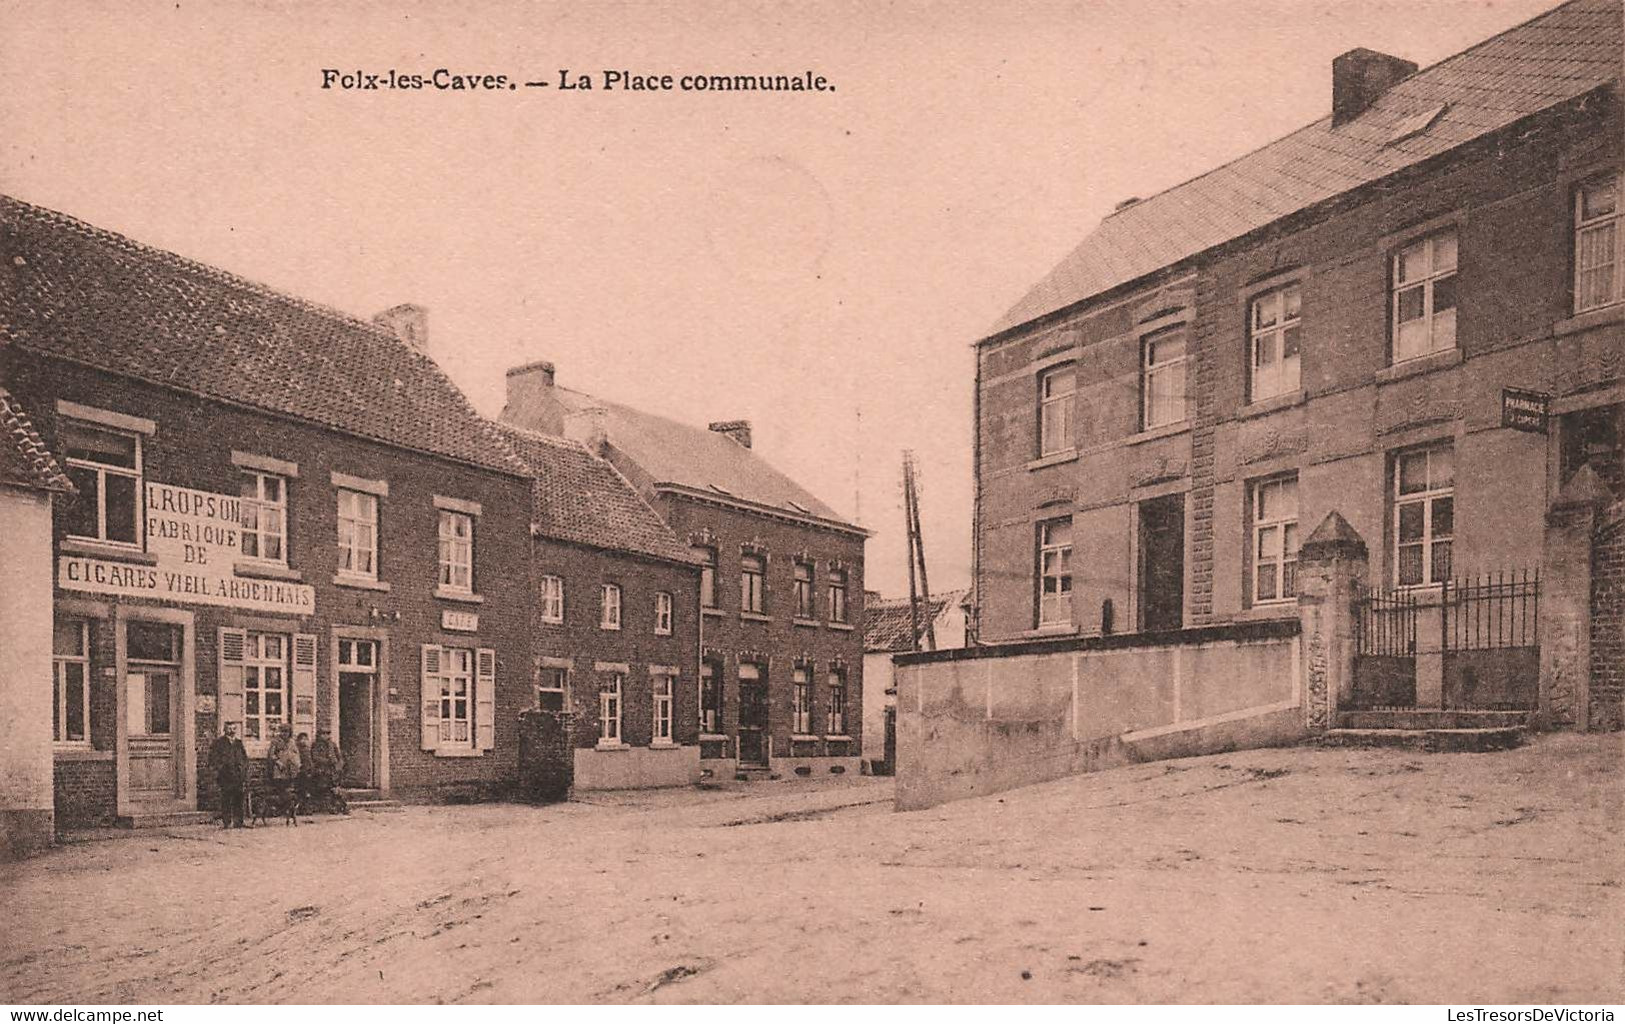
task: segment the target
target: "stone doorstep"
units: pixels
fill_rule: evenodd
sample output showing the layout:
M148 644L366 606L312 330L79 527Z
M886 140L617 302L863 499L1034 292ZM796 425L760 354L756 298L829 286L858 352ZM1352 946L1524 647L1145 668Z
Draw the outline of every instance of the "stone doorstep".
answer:
M1340 728L1327 731L1321 738L1321 742L1328 746L1401 748L1440 753L1453 752L1487 752L1514 748L1522 744L1526 735L1526 728L1519 725L1487 728L1442 728L1420 729L1380 728Z
M1448 710L1433 709L1405 709L1401 710L1348 710L1337 712L1336 727L1351 729L1445 729L1498 728L1527 725L1530 712L1524 711Z

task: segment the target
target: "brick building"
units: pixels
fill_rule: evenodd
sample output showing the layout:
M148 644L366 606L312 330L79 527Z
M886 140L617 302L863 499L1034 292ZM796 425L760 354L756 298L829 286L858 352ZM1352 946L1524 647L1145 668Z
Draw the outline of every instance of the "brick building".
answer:
M974 602L981 641L1158 630L1294 616L1297 541L1335 509L1369 545L1372 588L1407 592L1426 605L1452 577L1541 566L1548 510L1586 464L1615 496L1622 492L1621 433L1625 428L1625 233L1621 222L1620 0L1575 0L1427 69L1371 50L1351 50L1332 64L1329 115L1232 162L1152 197L1125 201L978 343Z
M706 431L556 386L552 363L537 363L509 370L503 421L526 429L571 438L604 456L636 489L700 563L701 647L695 705L703 772L724 776L751 769L806 775L859 770L862 735L863 529L846 521L752 451L748 422L715 423Z
M893 678L893 655L924 650L951 650L967 646L968 591L958 590L935 595L913 607L909 598L883 599L877 592L866 593L864 655L866 685L863 707L864 736L863 757L894 766L896 693ZM927 644L927 625L935 646Z
M206 749L227 721L239 723L251 756L260 756L282 722L303 733L330 730L346 753L348 785L404 793L488 792L510 785L516 769L516 715L533 700L526 577L532 496L528 471L436 366L407 339L423 340L422 311L397 307L380 326L328 310L9 197L1 200L0 375L79 491L53 516L54 652L48 675L7 673L3 685L48 689L58 823L183 821L215 805Z
M574 731L573 783L578 790L690 784L700 780L697 706L700 644L699 567L690 553L614 467L574 441L501 424L507 442L534 475L531 633L533 638L537 707L571 712Z

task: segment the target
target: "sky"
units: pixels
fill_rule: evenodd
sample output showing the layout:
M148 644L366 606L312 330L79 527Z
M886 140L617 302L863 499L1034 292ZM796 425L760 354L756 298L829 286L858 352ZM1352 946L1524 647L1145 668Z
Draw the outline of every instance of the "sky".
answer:
M360 317L406 301L428 308L431 354L485 415L501 411L504 369L541 358L556 362L559 384L692 423L748 418L760 455L869 530L865 582L891 597L907 593L900 453L917 453L926 555L934 592L968 585L971 562L973 343L1122 199L1161 191L1329 114L1331 58L1359 45L1430 64L1556 5L1550 0L1114 0L1066 3L427 3L401 2L109 3L0 1L0 190ZM602 90L605 70L637 74L824 75L833 91L758 94ZM322 89L323 70L432 74L435 69L551 84L488 91ZM594 91L558 89L563 70L593 76Z

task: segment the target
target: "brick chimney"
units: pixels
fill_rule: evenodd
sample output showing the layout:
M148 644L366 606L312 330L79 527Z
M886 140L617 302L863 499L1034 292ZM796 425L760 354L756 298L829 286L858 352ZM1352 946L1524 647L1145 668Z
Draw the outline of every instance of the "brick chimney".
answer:
M506 401L509 408L526 408L534 405L536 399L545 398L555 385L555 367L552 362L543 360L512 367L505 372Z
M1418 70L1417 63L1364 48L1356 48L1334 58L1332 68L1333 90L1333 126L1339 126L1359 116L1389 89Z
M736 420L713 422L709 424L709 430L723 434L748 450L752 447L751 425L749 420Z
M373 323L387 330L421 354L428 355L427 311L425 307L409 303L403 303L382 311L373 317Z
M607 410L602 407L590 407L566 412L563 417L563 432L564 436L581 444L595 455L603 457L607 448Z

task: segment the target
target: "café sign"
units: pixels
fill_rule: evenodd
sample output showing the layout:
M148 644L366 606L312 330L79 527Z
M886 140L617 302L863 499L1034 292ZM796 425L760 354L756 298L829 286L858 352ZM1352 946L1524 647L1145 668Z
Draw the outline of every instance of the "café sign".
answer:
M65 590L120 596L140 597L297 615L313 614L315 603L314 588L309 585L237 576L235 567L240 558L241 502L240 498L149 481L146 485L146 552L157 564L141 564L64 554L58 559L58 585Z

